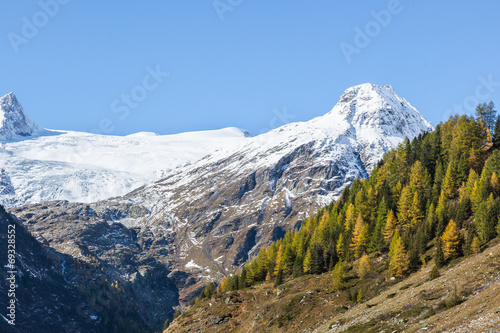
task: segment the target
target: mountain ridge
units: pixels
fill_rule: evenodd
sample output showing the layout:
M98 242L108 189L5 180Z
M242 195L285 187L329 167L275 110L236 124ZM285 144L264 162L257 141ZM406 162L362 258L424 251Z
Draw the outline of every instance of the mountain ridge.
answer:
M125 195L91 203L80 203L57 200L16 207L9 210L39 239L62 254L77 256L84 254L80 259L96 258L102 265L104 275L135 292L141 305L140 313L150 325L159 325L161 314L149 310L153 301L171 316L178 306L185 307L197 295L208 281L215 281L232 271L258 252L261 247L283 236L286 230L299 227L303 220L340 195L342 189L357 178L365 178L387 150L400 144L405 137L394 128L392 137L385 138L382 134L368 136L365 142L358 142L354 126L344 120L330 128L315 122L292 123L255 137L243 139L241 144L222 148L192 163L173 170L158 180L140 187ZM377 103L371 103L385 114L411 112L410 107L392 111L390 105L375 95ZM398 118L395 126L411 133L423 132ZM163 287L162 295L178 295L173 299L155 294L154 285ZM358 104L339 102L337 108ZM363 130L371 128L364 123L357 127ZM369 108L371 100L365 100L365 106ZM15 184L15 178L10 174L11 183ZM144 135L150 139L158 136Z
M140 186L153 181L172 170L192 163L214 151L237 144L251 136L248 131L234 127L230 127L217 130L190 132L168 135L158 135L142 132L124 136L104 135L80 132L43 129L34 123L22 107L13 93L3 96L0 101L0 203L8 207L53 200L67 200L75 202L93 202L125 194Z

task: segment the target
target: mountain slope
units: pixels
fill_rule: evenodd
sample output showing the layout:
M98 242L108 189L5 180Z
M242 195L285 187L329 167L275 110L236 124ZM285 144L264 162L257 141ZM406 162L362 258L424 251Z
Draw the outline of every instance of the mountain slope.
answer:
M317 333L352 332L458 332L462 333L477 332L499 332L500 322L499 310L500 294L500 246L497 242L481 253L464 259L452 267L441 268L441 276L433 280L428 279L433 263L428 264L404 281L392 281L384 273L361 282L354 274L348 276L353 289L370 288L376 293L374 297L369 296L361 302L356 302L347 290L332 291L332 276L330 272L315 276L310 275L286 281L276 288L271 281L247 289L216 295L200 301L172 322L165 333L200 332L313 332ZM387 264L386 258L381 257L374 260L380 268ZM451 304L455 291L460 299L460 304Z
M365 178L384 154L402 142L405 136L413 137L426 131L432 130L432 126L405 100L398 97L390 86L379 86L365 84L347 89L331 112L307 122L289 124L249 140L248 144L236 148L228 154L212 154L192 165L159 181L133 192L125 197L140 203L151 210L151 214L137 225L149 225L162 226L175 237L175 247L179 252L179 259L185 265L192 261L191 267L199 266L203 270L218 271L225 274L230 267L243 263L250 255L254 255L260 246L282 235L285 230L295 226L319 208L337 198L343 188L357 178Z
M193 164L174 171L161 180L138 189L124 196L98 202L89 205L56 201L10 209L34 234L47 240L48 244L63 253L74 255L84 253L97 257L124 284L130 284L135 276L142 276L146 285L153 285L156 276L167 275L175 285L170 292L178 294L181 305L186 305L196 296L207 280L216 280L242 263L262 246L282 236L285 230L297 226L320 207L337 197L343 188L357 177L365 177L384 153L402 141L406 134L415 135L432 128L410 104L397 96L391 88L367 84L348 89L332 112L308 122L290 124L254 138L247 138L246 144L214 153ZM97 231L107 225L119 225L124 236L103 239ZM157 267L154 274L145 274L151 270L148 260L165 267L163 273ZM172 302L165 300L157 303L159 307L172 307ZM86 214L89 209L97 214L90 219Z
M138 298L123 285L113 285L112 277L104 273L98 260L88 264L80 258L62 254L41 244L42 238L36 239L12 216L6 213L0 205L0 226L5 232L0 233L0 244L2 252L1 264L3 268L1 275L2 280L12 282L0 284L2 310L0 314L0 332L60 332L64 331L79 332L107 332L118 329L123 332L145 332L152 327L137 313ZM15 257L7 257L7 244L15 244ZM9 316L10 310L4 310L15 298L15 317ZM14 280L8 271L14 271ZM162 314L167 317L168 310ZM10 319L16 326L8 323ZM11 283L16 284L15 289Z
M435 130L404 144L385 155L368 179L356 181L342 192L342 196L305 221L299 231L287 232L283 238L260 250L259 254L237 271L222 280L217 289L209 284L199 298L172 326L172 331L249 331L262 332L297 331L342 332L419 331L498 332L500 265L500 181L500 150L492 144L483 119L457 115L438 125Z
M248 132L235 128L228 128L212 131L189 132L173 135L159 135L144 132L126 136L99 135L79 132L43 130L33 122L21 107L12 93L0 98L0 117L3 121L0 126L0 203L9 206L18 206L29 203L36 203L51 200L64 200L84 202L92 202L126 194L136 188L157 179L170 171L196 161L208 154L219 149L231 147L247 140L249 136Z

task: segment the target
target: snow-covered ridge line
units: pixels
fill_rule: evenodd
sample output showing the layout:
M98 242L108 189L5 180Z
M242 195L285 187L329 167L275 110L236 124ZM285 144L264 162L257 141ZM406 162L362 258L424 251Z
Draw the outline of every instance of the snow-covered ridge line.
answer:
M333 161L341 161L346 168L345 175L348 179L357 176L362 176L371 171L383 154L401 142L405 136L412 138L423 132L432 130L432 125L412 106L404 99L399 97L390 86L379 86L368 83L348 88L331 111L324 115L305 122L291 123L255 137L250 137L248 132L235 127L212 131L189 132L172 135L158 135L154 133L142 132L126 136L111 136L69 131L44 130L31 120L12 93L0 98L0 171L0 202L8 206L13 206L50 200L62 200L92 202L123 195L138 187L179 172L176 182L177 186L189 184L193 178L215 169L234 175L243 175L262 168L279 168L272 172L280 174L291 172L280 161L303 147L316 152L316 157L308 162L307 168L326 165ZM320 201L330 200L338 194L329 191ZM229 168L218 167L222 160Z
M125 194L139 187L162 177L172 171L190 164L217 150L223 150L247 141L250 135L247 131L233 127L221 129L166 135L144 132L123 136L102 135L72 131L47 130L40 127L29 117L20 104L14 94L10 93L0 98L0 204L14 206L51 200L64 200L84 202L93 202Z

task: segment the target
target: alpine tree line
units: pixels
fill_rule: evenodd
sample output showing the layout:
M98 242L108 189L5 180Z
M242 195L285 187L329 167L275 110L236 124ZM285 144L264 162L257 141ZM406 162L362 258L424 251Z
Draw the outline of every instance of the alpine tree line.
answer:
M455 116L437 126L433 132L420 135L410 142L407 138L398 148L387 153L379 163L368 179L356 180L348 187L344 189L340 199L323 208L314 216L303 221L300 230L288 231L283 238L261 249L257 257L244 265L238 273L225 277L218 288L220 292L243 289L261 281L273 280L279 285L286 276L299 276L305 274L319 274L331 270L334 274L334 284L341 280L348 263L362 257L360 275L365 274L371 267L367 254L388 254L390 259L389 271L392 276L401 278L425 264L427 251L433 247L432 255L438 268L457 257L479 252L480 248L500 233L500 117L496 114L494 103L477 105L476 116ZM216 293L217 289L211 282L201 294L200 299Z

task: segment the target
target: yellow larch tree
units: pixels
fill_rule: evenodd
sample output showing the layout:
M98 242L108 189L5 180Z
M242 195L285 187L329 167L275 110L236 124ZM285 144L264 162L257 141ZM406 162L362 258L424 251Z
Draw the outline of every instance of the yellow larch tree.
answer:
M384 239L385 239L387 243L389 243L393 236L397 227L397 220L394 213L392 209L391 209L388 214L387 219L384 230Z
M390 247L391 251L390 252L390 265L389 267L391 275L397 278L403 277L409 269L410 261L406 250L400 236L398 232L396 232L391 243Z
M444 256L445 260L452 258L458 255L459 244L460 242L460 237L458 229L456 223L451 219L441 237L442 245L442 249Z

